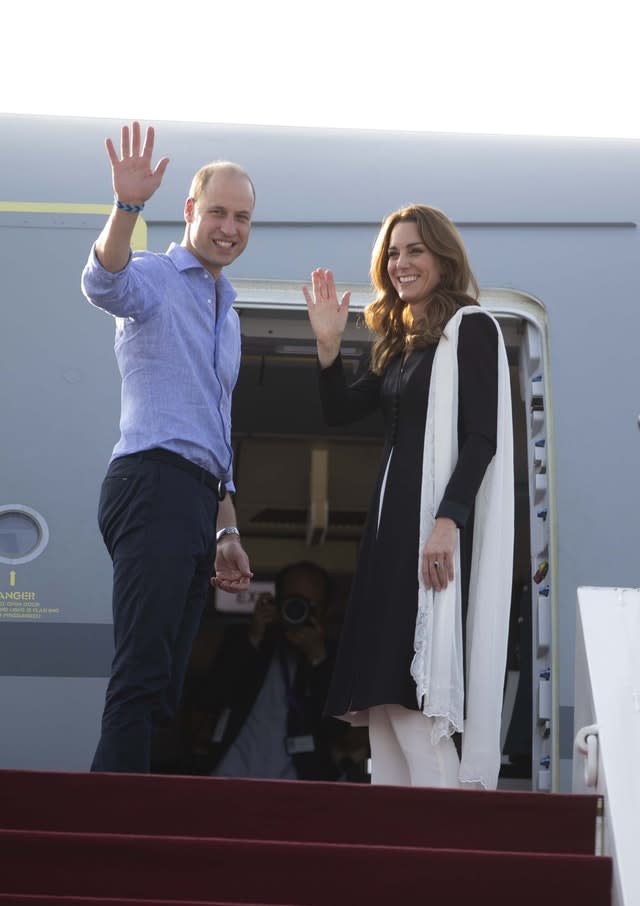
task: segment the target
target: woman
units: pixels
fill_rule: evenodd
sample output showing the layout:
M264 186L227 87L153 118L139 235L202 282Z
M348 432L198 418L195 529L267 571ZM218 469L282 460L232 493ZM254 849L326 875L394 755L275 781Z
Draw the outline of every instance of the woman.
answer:
M349 292L338 301L332 272L320 269L312 273L312 292L303 288L317 343L323 411L329 424L346 424L381 408L386 422L383 462L362 542L327 705L327 713L369 726L373 783L454 787L462 782L495 789L500 763L500 720L510 605L513 538L513 479L511 409L507 357L497 322L477 305L478 290L459 233L444 213L423 205L411 205L389 215L382 225L372 253L371 276L377 296L364 312L367 325L376 335L368 373L347 387L339 352L348 312ZM456 747L461 735L461 758Z

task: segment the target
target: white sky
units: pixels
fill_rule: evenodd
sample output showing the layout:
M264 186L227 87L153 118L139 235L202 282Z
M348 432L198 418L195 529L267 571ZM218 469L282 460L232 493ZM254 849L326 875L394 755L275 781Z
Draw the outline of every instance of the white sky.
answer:
M429 0L260 0L156 0L155 4L138 0L57 0L11 0L3 6L0 59L0 112L100 116L149 121L167 120L492 133L640 137L638 0Z

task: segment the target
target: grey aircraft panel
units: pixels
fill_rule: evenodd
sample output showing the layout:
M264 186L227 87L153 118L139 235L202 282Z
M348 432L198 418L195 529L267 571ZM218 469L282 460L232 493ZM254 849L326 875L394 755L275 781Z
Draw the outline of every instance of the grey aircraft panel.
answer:
M638 474L638 399L640 145L637 141L486 136L301 129L158 122L155 154L172 158L163 185L145 209L149 249L160 250L182 237L182 207L193 171L205 161L223 156L244 163L255 181L258 199L252 237L246 252L228 272L232 279L306 282L313 266L331 266L341 282L367 284L372 240L385 213L411 200L423 201L443 208L458 223L481 287L508 290L539 302L547 318L557 527L557 576L560 665L556 680L565 729L572 709L576 586L640 585L636 554L640 505ZM21 659L25 670L66 671L69 678L87 673L87 698L79 714L95 706L95 684L109 670L110 566L98 535L95 514L99 485L117 434L119 385L113 352L113 320L86 304L79 289L80 269L105 218L92 214L11 212L5 208L29 202L84 205L110 204L112 193L103 137L119 137L119 120L0 116L0 266L2 274L2 354L0 358L0 407L4 428L0 475L0 504L24 503L43 515L49 524L50 544L37 560L14 567L0 563L0 591L32 591L42 605L52 604L36 619L20 601L14 608L26 616L0 621L0 672L12 673ZM16 713L27 701L27 685L12 674L2 680L12 692ZM249 394L238 423L251 423ZM280 426L273 415L272 431L287 430L287 411ZM268 430L262 412L254 418L257 429ZM2 720L18 727L21 718L5 713ZM314 416L308 410L304 429L311 432ZM66 708L63 695L53 698L62 713ZM61 658L44 654L48 641ZM82 639L82 657L72 654Z

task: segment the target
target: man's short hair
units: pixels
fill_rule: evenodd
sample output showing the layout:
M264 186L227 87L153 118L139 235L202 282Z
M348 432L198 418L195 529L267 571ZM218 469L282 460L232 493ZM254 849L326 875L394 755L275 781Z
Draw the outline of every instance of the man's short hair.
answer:
M327 605L331 597L332 587L330 576L324 568L312 561L303 560L288 565L282 568L277 574L275 578L275 584L276 598L281 599L286 578L293 573L305 573L311 575L317 580L322 596L321 603Z
M256 194L254 185L246 170L238 164L230 161L218 160L209 163L200 168L193 177L189 191L189 197L197 202L204 191L211 178L215 173L222 172L230 172L245 178L248 181L252 191L254 205L255 207Z

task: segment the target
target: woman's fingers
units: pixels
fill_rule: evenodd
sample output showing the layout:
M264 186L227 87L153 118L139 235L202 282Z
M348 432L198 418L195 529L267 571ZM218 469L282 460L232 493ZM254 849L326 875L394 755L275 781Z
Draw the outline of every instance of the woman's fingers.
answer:
M324 270L320 269L315 269L312 274L312 283L316 304L323 304L329 301L329 293L327 283L326 274Z
M335 301L336 305L338 304L337 294L334 277L332 271L326 270L324 273L326 293L329 301Z
M449 583L454 580L454 572L453 559L447 554L443 552L436 554L433 552L425 553L423 560L423 580L427 590L441 591L447 588Z
M348 309L351 295L351 291L345 291L339 301L334 277L332 271L319 268L313 271L311 275L312 292L311 293L306 285L302 287L303 292L307 305L326 306L342 311Z
M316 268L312 273L311 277L315 303L319 305L329 304L333 304L338 308L338 303L335 283L332 272L321 268Z

